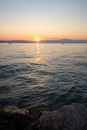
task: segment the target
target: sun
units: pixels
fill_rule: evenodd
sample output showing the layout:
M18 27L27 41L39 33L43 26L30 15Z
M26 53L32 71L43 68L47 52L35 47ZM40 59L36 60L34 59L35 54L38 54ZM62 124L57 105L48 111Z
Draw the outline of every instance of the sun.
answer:
M40 40L41 39L37 37L36 40L36 42L39 42Z

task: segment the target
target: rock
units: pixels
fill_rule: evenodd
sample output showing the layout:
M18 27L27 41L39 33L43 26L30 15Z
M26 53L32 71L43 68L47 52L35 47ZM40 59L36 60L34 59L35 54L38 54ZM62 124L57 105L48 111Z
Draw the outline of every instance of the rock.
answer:
M32 128L32 130L35 126L36 124L36 129L39 130L87 130L87 109L84 105L80 104L74 103L75 104L67 105L58 110L52 111L53 112L47 111L43 112L43 113L38 121L39 122L35 124Z
M14 114L18 114L25 115L29 114L29 110L21 108L23 109L20 109L20 108L13 106L8 106L4 108L3 111L7 113Z
M21 129L22 130L27 126L29 125L28 114L29 114L29 110L23 109L18 108L13 106L8 106L6 107L1 110L0 111L0 130L11 130L9 129L13 130L17 130Z
M2 119L2 121L0 118L0 130L16 130L15 126L13 126L15 125L10 122Z
M21 109L16 107L10 106L6 107L3 109L1 110L0 108L0 130L87 130L87 109L84 105L76 103L72 103L74 104L64 106L58 110L50 111L50 109L44 109L44 112L43 110L42 114L38 112L42 111L42 107L36 109L32 109L32 111L27 110L25 109Z

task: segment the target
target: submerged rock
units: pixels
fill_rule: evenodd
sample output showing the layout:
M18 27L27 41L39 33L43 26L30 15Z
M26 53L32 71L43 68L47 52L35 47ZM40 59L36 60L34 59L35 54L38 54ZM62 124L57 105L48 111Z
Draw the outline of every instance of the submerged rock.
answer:
M53 112L47 111L43 112L37 123L31 128L34 129L35 129L35 125L37 130L87 130L87 108L83 105L81 104L77 104L77 103L75 104L67 105L58 110L52 111Z

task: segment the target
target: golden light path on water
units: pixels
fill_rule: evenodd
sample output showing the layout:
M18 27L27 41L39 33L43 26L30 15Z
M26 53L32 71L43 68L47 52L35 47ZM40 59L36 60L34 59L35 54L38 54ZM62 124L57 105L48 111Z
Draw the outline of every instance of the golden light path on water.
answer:
M0 56L1 64L0 62L1 72L1 76L3 73L3 77L0 77L1 78L1 82L0 87L4 87L1 89L1 93L0 100L6 100L9 105L10 105L9 99L11 99L12 103L13 106L15 100L16 105L19 104L23 107L29 107L37 105L41 103L46 103L55 107L56 103L58 103L58 105L61 105L61 99L62 99L62 103L63 105L65 101L67 104L69 100L70 101L72 102L73 98L75 101L79 101L79 99L85 103L84 97L86 100L87 98L87 94L85 94L85 92L87 84L87 73L86 69L87 65L87 45L85 44L45 44L39 43L35 42L37 43L33 43L9 44L0 44L1 51L0 52ZM4 94L4 88L6 92ZM78 90L82 91L79 91L79 95L78 94ZM65 97L66 95L66 99L62 97ZM80 97L79 97L80 94L82 96Z

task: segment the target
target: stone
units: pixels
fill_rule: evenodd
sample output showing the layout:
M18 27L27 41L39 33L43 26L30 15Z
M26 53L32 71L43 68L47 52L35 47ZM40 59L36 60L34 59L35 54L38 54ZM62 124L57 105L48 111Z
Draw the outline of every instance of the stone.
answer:
M2 109L0 109L0 130L87 130L87 108L83 105L78 103L74 103L70 105L66 105L61 108L60 109L51 111L50 109L44 109L44 111L42 111L42 107L36 109L32 109L32 111L27 110L25 109L21 109L13 106L9 106Z
M3 111L7 113L14 114L18 114L25 115L29 114L29 110L21 108L21 109L17 107L13 106L8 106L4 108Z
M52 111L47 111L43 112L41 116L38 121L37 126L37 128L35 129L42 130L87 130L87 109L84 105L76 103L69 105L67 105L63 107L58 110Z
M11 130L9 129L14 130L20 130L18 129L23 130L24 130L25 127L29 125L29 121L28 118L29 114L29 110L23 109L16 107L12 106L8 106L6 107L1 110L0 111L0 130Z

